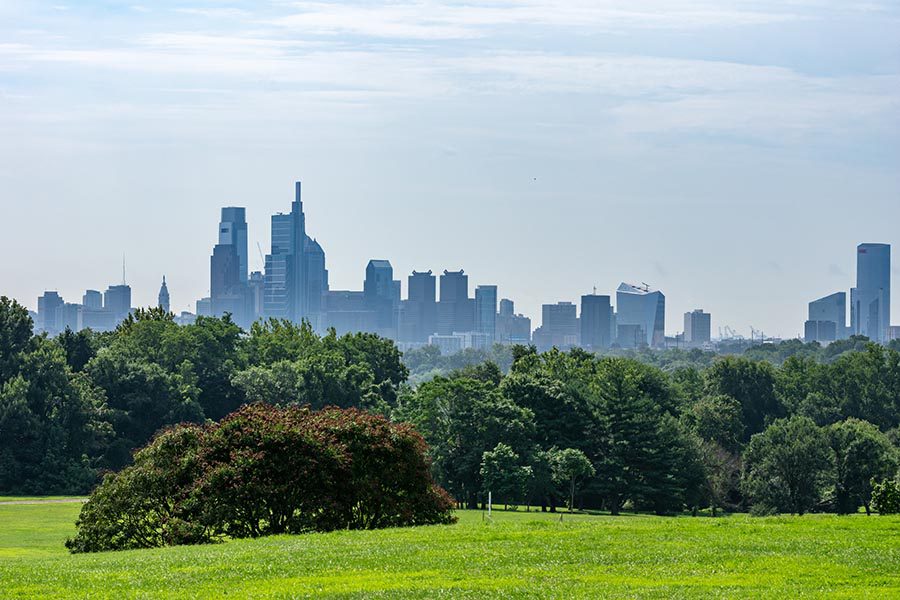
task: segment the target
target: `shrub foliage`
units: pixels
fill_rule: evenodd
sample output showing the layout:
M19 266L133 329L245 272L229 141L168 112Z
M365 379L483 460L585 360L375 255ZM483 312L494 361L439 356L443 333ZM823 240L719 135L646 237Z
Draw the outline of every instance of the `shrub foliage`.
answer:
M81 510L76 536L66 542L73 553L215 542L226 537L238 538L341 529L367 529L452 522L453 499L432 481L424 439L408 425L391 423L383 417L354 409L327 408L320 411L255 403L244 407L215 424L203 426L186 424L164 430L135 455L134 464L115 474L108 474Z

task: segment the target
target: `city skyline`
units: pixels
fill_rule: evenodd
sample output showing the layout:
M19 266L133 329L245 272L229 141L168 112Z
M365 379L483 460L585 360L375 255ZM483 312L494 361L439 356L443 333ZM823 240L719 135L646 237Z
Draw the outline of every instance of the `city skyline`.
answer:
M802 335L808 301L848 288L855 276L854 247L864 241L897 244L900 218L900 55L897 51L900 5L880 0L863 4L746 2L741 1L493 0L414 2L118 2L0 2L0 288L30 306L45 289L56 288L68 300L117 281L124 252L136 305L153 305L161 277L166 274L174 309L181 311L210 292L206 272L221 207L247 207L249 271L262 269L256 243L270 252L270 215L285 209L285 190L297 179L305 180L308 218L327 247L332 287L355 290L370 257L390 258L397 277L418 270L466 269L473 283L495 284L538 324L543 303L575 301L595 288L610 295L620 282L646 282L666 294L666 321L672 334L685 313L701 306L720 324L749 335L750 327L783 337ZM892 294L892 314L900 315L900 295Z
M217 237L209 262L210 295L195 300L194 309L180 312L215 315L231 313L238 324L246 328L256 319L274 317L295 321L308 320L319 333L333 327L339 332L370 331L415 346L435 335L438 345L463 343L463 347L486 345L496 341L509 342L510 327L521 330L502 318L513 315L512 300L498 296L498 286L476 282L471 286L465 270L442 272L439 297L436 293L436 278L431 271L411 271L405 293L389 259L369 259L361 291L330 289L326 257L322 246L308 234L300 181L296 181L290 213L278 212L271 217L271 254L262 255L264 271L249 272L246 207L221 207ZM616 289L614 306L610 295L582 294L580 306L566 300L541 304L541 325L533 324L534 342L540 349L581 347L600 349L614 345L625 347L701 344L715 337L710 326L710 313L698 308L684 313L684 330L666 330L666 295L646 284L621 283ZM811 301L801 337L809 341L829 342L859 333L883 343L897 335L890 318L891 252L890 244L862 243L857 246L857 284L850 289L851 304L848 315L845 291ZM37 301L38 327L53 332L68 327L110 327L105 318L117 324L128 311L132 296L123 259L121 284L110 286L104 295L88 288L83 297L83 317L75 303L68 303L54 290L46 290ZM156 305L169 309L170 298L164 274ZM465 343L450 337L468 332ZM754 327L750 337L764 333Z

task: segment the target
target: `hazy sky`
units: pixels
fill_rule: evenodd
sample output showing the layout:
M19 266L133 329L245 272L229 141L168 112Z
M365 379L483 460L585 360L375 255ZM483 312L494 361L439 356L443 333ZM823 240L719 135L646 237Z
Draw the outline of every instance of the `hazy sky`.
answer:
M900 277L900 3L839 1L533 0L386 2L52 2L0 0L0 291L34 307L41 291L55 288L69 301L120 280L124 252L136 305L154 304L161 277L167 275L174 310L189 309L209 288L209 261L221 205L247 206L251 243L251 269L262 267L255 243L268 251L270 214L289 209L295 178L303 181L308 230L325 248L333 289L360 289L368 258L389 258L399 279L414 269L466 269L472 286L489 282L540 325L540 303L577 299L584 292L612 293L620 281L647 282L667 294L667 333L682 330L682 312L699 306L713 313L713 331L726 324L749 336L749 326L791 337L801 333L807 301L853 285L858 242L886 242L895 245L894 281ZM900 323L900 289L894 284L893 320Z

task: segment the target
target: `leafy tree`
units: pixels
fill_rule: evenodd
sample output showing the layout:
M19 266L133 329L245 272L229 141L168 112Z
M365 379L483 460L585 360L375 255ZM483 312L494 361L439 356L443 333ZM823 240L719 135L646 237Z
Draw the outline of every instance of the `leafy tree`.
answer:
M719 508L725 509L737 504L740 485L741 466L740 457L724 448L714 441L700 441L701 458L705 475L704 486L705 498L714 518Z
M870 514L872 490L872 481L885 479L895 473L898 465L895 451L886 436L870 423L851 418L833 425L829 429L829 439L834 458L835 503L837 511L842 514L848 514L856 511L861 504L865 507L866 513Z
M900 481L894 480L886 479L883 481L874 483L872 495L872 508L881 515L896 514L900 513Z
M777 420L762 433L754 435L745 453L742 486L757 512L788 512L801 515L819 504L832 462L832 455L825 432L807 417L794 416L790 418Z
M413 424L428 443L437 481L452 494L465 502L469 508L477 508L477 496L482 488L480 469L484 452L492 450L502 441L522 457L529 449L529 441L534 435L533 413L504 398L491 384L464 378L449 379L438 377L421 385L394 413L395 419Z
M590 461L582 451L572 448L554 449L550 451L550 460L554 483L567 487L568 495L568 508L570 512L574 510L576 486L581 480L595 476L596 471Z
M67 362L70 368L74 372L82 372L90 360L96 353L93 340L93 333L89 330L83 330L76 333L67 327L64 332L57 336L56 341L62 348L65 353Z
M532 475L532 467L520 465L519 455L509 446L500 441L493 449L483 453L480 471L482 482L482 490L486 498L490 491L494 498L502 498L506 509L510 503L516 503L524 497L526 490L526 486Z
M33 331L33 324L27 309L16 301L3 296L0 299L0 385L17 375L19 371L22 353L27 350L32 339Z
M728 395L717 395L715 396L706 396L687 406L681 418L686 427L704 441L715 443L724 449L733 452L737 451L740 445L740 441L743 437L743 425L741 421L741 408L738 402Z
M726 356L716 361L706 373L707 395L726 395L736 400L741 406L744 435L743 441L747 441L754 434L762 431L771 420L784 416L785 411L775 392L775 371L771 364L730 356Z

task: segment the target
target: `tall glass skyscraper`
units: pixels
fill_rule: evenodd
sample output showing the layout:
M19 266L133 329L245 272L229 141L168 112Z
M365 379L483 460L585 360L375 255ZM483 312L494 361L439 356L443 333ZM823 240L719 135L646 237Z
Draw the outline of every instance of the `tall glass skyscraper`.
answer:
M611 334L610 330L612 307L609 295L600 295L592 294L581 296L581 308L580 327L581 335L580 344L585 348L596 350L611 347Z
M248 241L246 217L246 209L242 207L222 207L221 212L221 220L219 226L218 244L222 245L233 246L238 258L238 278L240 282L246 283L248 279Z
M496 331L497 305L497 285L478 285L475 291L475 316L474 331L486 335L488 343L493 343Z
M864 335L877 342L883 342L887 340L890 322L890 289L891 281L890 244L881 244L863 243L857 247L857 286L851 290L851 328L855 334Z
M265 257L265 276L263 298L264 316L287 319L299 323L306 318L318 330L325 325L323 296L329 289L328 274L325 264L325 254L320 244L307 235L301 193L301 181L295 182L295 196L290 213L273 215L271 222L272 233L270 254Z
M642 338L648 346L659 347L665 345L665 297L660 291L652 289L647 285L640 286L622 283L617 290L616 294L617 314L617 329L625 328L632 332L634 327L640 328ZM626 337L631 338L630 334Z

